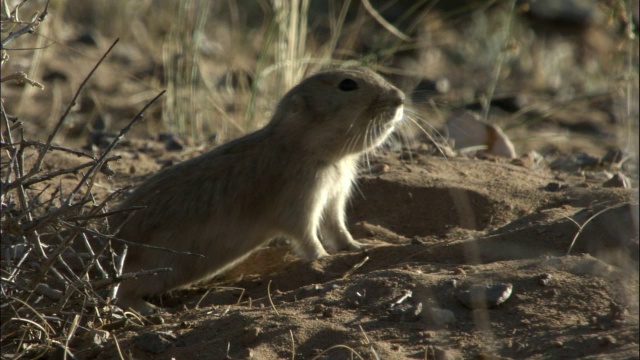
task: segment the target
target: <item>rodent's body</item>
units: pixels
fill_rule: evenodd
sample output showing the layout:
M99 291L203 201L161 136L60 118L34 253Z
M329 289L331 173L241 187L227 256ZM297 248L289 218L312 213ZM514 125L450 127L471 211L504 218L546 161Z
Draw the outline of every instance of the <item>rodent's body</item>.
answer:
M280 102L270 123L262 129L221 146L200 156L163 170L143 183L121 207L144 206L124 224L116 237L126 240L184 252L203 254L203 258L130 245L125 263L124 272L171 267L172 271L121 283L118 300L121 305L140 309L146 305L140 297L182 287L218 274L243 259L254 250L276 236L289 237L296 252L306 260L314 260L337 250L361 248L361 244L353 240L346 227L345 208L357 171L359 156L382 143L393 130L395 123L401 119L405 95L378 75L366 69L345 69L329 71L312 76L293 88Z

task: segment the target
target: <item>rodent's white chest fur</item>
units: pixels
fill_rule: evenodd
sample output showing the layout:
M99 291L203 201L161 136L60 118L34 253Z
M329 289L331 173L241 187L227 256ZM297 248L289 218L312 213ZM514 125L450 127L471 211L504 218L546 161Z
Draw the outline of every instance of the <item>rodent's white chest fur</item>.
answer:
M331 211L335 209L327 209L327 205L330 199L340 197L348 197L350 193L357 174L358 158L357 154L347 157L332 165L325 170L321 172L318 181L318 190L316 200L320 211L319 215L319 219L324 219L323 211Z

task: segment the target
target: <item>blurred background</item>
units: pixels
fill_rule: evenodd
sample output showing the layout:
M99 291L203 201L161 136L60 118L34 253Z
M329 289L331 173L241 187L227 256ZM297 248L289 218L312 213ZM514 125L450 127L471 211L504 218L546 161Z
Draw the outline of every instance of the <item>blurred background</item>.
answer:
M154 106L143 123L132 134L151 138L165 132L178 136L188 144L218 144L265 125L278 99L302 77L327 67L363 64L374 68L412 97L416 117L427 131L441 130L445 120L460 109L474 110L483 121L501 126L520 154L532 150L545 154L585 152L601 157L611 148L634 153L638 146L638 0L441 1L431 0L414 1L250 0L234 1L178 0L100 1L56 0L49 2L48 17L32 35L19 37L6 48L9 59L3 63L3 76L20 70L45 86L44 90L23 83L3 82L2 94L7 112L23 119L28 133L43 139L55 124L82 80L116 38L121 40L91 80L62 132L65 142L76 146L101 147L101 136L118 130L151 98L162 89L168 90L160 106ZM26 2L20 9L20 20L27 21L47 4L39 0ZM19 26L10 22L2 22L5 35ZM3 2L11 11L18 1Z

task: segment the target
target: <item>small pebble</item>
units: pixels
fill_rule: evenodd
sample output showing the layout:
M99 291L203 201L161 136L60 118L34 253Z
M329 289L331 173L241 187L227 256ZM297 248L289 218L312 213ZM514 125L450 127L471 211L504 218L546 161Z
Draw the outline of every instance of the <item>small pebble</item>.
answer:
M412 236L411 243L413 245L422 245L426 243L419 237L415 236L413 238Z
M465 270L462 268L459 267L455 269L454 268L453 273L456 275L465 276L467 275Z
M314 307L313 312L316 313L321 313L327 308L322 304L316 304Z
M184 329L186 329L194 327L196 325L191 321L184 321L180 323L180 327Z
M400 156L400 160L409 161L417 159L419 156L420 155L416 153L408 150L404 150Z
M184 144L180 141L178 139L174 138L175 139L168 140L165 144L165 149L169 151L180 151L184 149L185 148Z
M549 182L544 189L547 191L551 192L555 192L559 191L565 187L561 184L556 182Z
M91 340L92 345L97 346L97 347L104 346L107 341L108 341L110 337L110 333L106 331L102 330L92 329L94 330L90 330L88 334Z
M492 284L484 286L478 285L473 286L466 290L460 291L456 293L457 298L467 307L471 309L494 308L505 302L512 295L513 285L509 283L501 283L497 284Z
M152 316L147 316L146 318L151 324L156 325L161 325L165 323L165 322L164 318L158 315L150 315Z
M461 353L455 350L449 349L436 348L435 351L435 359L438 360L460 360L464 359L464 358Z
M403 303L393 308L389 317L389 321L404 322L413 322L418 321L423 310L422 303L414 304L407 303Z
M252 349L245 349L244 348L243 353L244 351L243 358L248 359L252 359L254 358L254 354Z
M549 286L551 285L554 278L553 279L553 275L549 274L543 274L538 277L538 283L543 286Z
M606 188L617 187L624 188L628 188L630 187L630 183L627 177L621 173L617 173L603 183L602 186Z
M390 167L389 166L389 165L384 163L380 163L371 167L370 170L372 174L381 174L389 172Z
M421 313L421 318L430 325L434 325L440 327L442 327L454 324L456 320L454 313L450 310L437 308L429 308Z
M181 140L177 138L174 134L168 133L163 133L158 135L158 141L163 142L164 142L165 148L166 150L171 151L179 151L184 150L185 146Z
M331 307L328 307L322 311L322 316L326 318L330 318L334 317L335 313L335 309Z
M607 335L605 336L599 337L599 344L604 347L607 346L614 345L617 343L617 339L611 335Z

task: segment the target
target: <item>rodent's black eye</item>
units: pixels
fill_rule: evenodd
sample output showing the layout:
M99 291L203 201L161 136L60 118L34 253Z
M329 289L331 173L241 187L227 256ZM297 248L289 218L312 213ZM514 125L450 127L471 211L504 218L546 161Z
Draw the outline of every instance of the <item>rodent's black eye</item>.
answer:
M358 85L357 82L349 78L346 78L339 83L338 88L343 91L352 91L358 89Z

